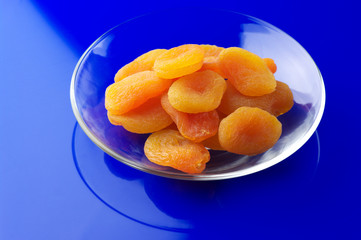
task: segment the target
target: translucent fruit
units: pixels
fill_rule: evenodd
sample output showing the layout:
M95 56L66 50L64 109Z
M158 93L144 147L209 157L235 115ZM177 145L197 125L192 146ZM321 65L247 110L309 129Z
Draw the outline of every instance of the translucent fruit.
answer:
M274 74L277 70L277 65L275 63L273 59L269 58L265 58L263 59L270 71Z
M217 130L217 134L209 138L208 138L201 142L205 147L214 150L220 150L225 151L225 149L220 145L219 140L218 132ZM220 121L224 118L228 116L227 115L217 110L217 111Z
M172 48L163 53L155 60L153 68L159 77L169 79L181 77L188 74L192 73L198 70L202 67L204 55L204 52L202 47L198 45L192 44L183 45L176 47Z
M293 95L287 84L275 80L274 74L277 70L277 66L272 58L262 58L257 55L239 47L224 48L213 45L186 44L169 49L155 49L140 56L121 68L115 75L115 82L106 89L105 96L105 103L109 121L114 125L119 125L131 132L142 134L151 133L144 145L144 152L147 158L153 163L174 168L186 173L195 174L201 173L210 159L210 154L207 149L227 151L238 154L247 155L255 155L263 153L275 145L282 133L282 126L276 117L289 111L293 105Z
M288 85L282 82L278 81L277 82L276 90L272 93L261 96L255 97L246 96L238 92L233 86L233 85L227 82L227 89L222 99L222 101L218 109L221 112L228 115L240 107L244 106L253 107L257 107L262 109L274 115L274 116L278 116L287 112L291 109L294 103L293 100L293 94Z
M142 134L155 132L165 128L174 122L170 117L164 110L161 105L160 97L149 99L149 100L137 108L133 109L126 113L121 115L114 115L108 112L108 118L110 122L114 125L120 125L130 132Z
M148 52L140 56L131 62L121 68L116 74L114 79L116 83L117 82L135 73L144 71L148 70L152 70L154 63L155 59L161 54L168 50L164 49L156 49Z
M221 53L220 52L225 48L214 45L202 44L201 44L200 46L203 48L204 52L204 58L211 57L219 57L217 56Z
M218 135L219 135L219 141L222 147L228 151L233 153L245 155L256 155L264 152L273 147L280 137L282 132L282 126L276 117L265 111L258 108L246 107L240 107L221 121L220 123Z
M168 166L190 174L197 174L202 172L205 168L206 164L210 159L210 155L207 149L202 145L198 143L193 142L183 137L178 131L168 129L166 130L162 130L154 133L149 136L145 143L144 150L146 157L152 162L164 166Z
M220 69L225 76L232 85L240 92L244 95L249 96L259 96L270 93L274 91L276 86L276 81L273 74L268 68L264 60L255 54L248 51L244 49L236 47L231 47L223 50L220 54L218 58L219 64Z
M162 95L161 103L163 108L171 117L177 126L178 129L183 136L195 142L200 142L212 136L216 135L218 129L219 121L218 113L214 110L209 112L197 113L191 114L193 113L186 113L179 111L172 107L169 102L167 94Z
M199 45L203 48L204 52L204 58L202 68L201 67L200 71L208 70L211 70L217 73L223 77L224 77L224 75L221 71L219 67L218 61L218 57L220 53L224 48L223 47L219 47L215 45Z
M170 104L176 109L183 112L189 113L193 113L208 112L213 110L217 108L220 103L227 86L226 81L218 74L210 70L206 70L201 72L197 72L187 75L176 80L171 86L168 91L168 96Z
M120 81L112 84L106 89L105 98L105 106L108 111L113 114L118 115L123 114L143 104L149 99L160 95L169 88L173 81L169 79L163 79L156 76L155 72L151 71L143 71L132 75L127 77Z

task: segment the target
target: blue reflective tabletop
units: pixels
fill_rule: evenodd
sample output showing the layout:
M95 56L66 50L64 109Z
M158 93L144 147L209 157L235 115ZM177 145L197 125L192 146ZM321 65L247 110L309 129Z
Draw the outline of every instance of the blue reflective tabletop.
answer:
M317 2L308 0L299 3L278 0L263 2L186 0L181 3L164 1L115 1L111 0L93 1L0 0L0 240L47 239L285 239L361 239L361 173L361 159L358 155L361 131L359 113L361 46L357 37L361 22L355 1L348 0L335 3L328 1ZM307 143L293 155L275 166L251 175L227 180L200 182L175 180L159 177L130 168L106 154L89 139L77 123L71 108L69 94L71 75L79 58L89 45L110 28L128 19L156 10L186 6L193 6L225 9L251 15L273 24L292 36L308 51L321 71L326 86L326 108L319 127Z

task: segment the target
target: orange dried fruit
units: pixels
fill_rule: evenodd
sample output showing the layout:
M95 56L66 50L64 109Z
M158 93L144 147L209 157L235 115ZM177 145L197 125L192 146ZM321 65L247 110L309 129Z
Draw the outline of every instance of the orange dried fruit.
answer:
M155 60L153 68L157 75L162 78L169 79L177 78L195 72L201 68L203 63L204 53L203 49L201 46L194 44L187 44L176 47L170 49L158 56L159 57Z
M154 63L155 59L161 54L168 50L164 49L156 49L148 52L140 56L131 62L122 67L116 74L114 79L116 83L117 82L135 73L150 70L152 70Z
M276 86L276 81L273 74L268 68L266 64L262 58L257 55L246 50L241 48L235 47L223 49L218 58L219 64L220 69L225 76L228 80L238 91L244 95L249 96L261 96L265 94L268 94L274 91Z
M207 70L211 70L217 73L223 77L224 77L224 75L221 71L219 67L218 61L218 57L220 53L224 48L223 47L219 47L215 45L199 45L203 48L204 52L204 57L203 64L200 70L201 71Z
M214 45L204 44L199 45L203 48L204 52L204 58L211 57L219 57L217 56L221 53L220 52L225 48Z
M223 148L230 152L245 155L256 155L264 152L273 147L280 137L282 132L282 125L275 116L259 108L245 107L240 107L221 121L219 127L219 142Z
M149 99L160 95L169 88L173 81L169 79L164 79L160 78L156 75L154 71L145 71L136 73L123 79L123 80L112 84L106 89L105 98L105 106L107 110L113 114L118 115L123 114L143 104Z
M283 114L287 112L292 108L294 104L292 91L291 90L287 84L279 81L277 81L277 86L275 92L270 94L272 96L268 96L270 104L269 110L266 111L268 111L272 114L276 116L278 116Z
M115 82L107 88L105 95L105 106L108 111L108 120L115 125L120 125L131 132L143 134L152 133L147 140L144 147L145 154L150 161L157 164L174 168L187 173L194 174L201 173L210 159L210 155L206 147L215 150L222 150L244 155L254 155L262 153L273 147L280 137L282 132L282 126L276 117L289 111L293 105L293 95L287 84L275 80L274 75L278 68L272 58L262 58L244 49L236 47L224 48L213 45L205 45L187 44L169 49L157 49L147 52L121 68L115 75Z
M193 174L197 174L202 172L205 168L206 164L210 159L210 155L207 149L202 145L198 143L193 142L183 137L178 131L172 130L167 129L156 132L150 135L146 141L144 147L144 152L146 156L150 161L159 165L172 167L186 173Z
M161 105L160 97L149 99L149 100L137 108L133 109L128 112L121 115L115 115L108 112L108 118L110 122L114 125L120 125L130 132L142 134L155 132L165 128L172 124L174 122L171 118L164 110Z
M186 113L179 111L172 107L172 106L169 102L167 93L162 95L161 102L163 108L171 117L177 126L181 134L185 137L195 142L200 142L216 134L218 129L219 121L218 113L214 110L209 112L197 113L191 114L193 113Z
M179 131L176 124L175 125L174 121L172 121L172 124L171 124L167 127L164 129L169 129Z
M218 150L225 151L225 149L221 146L219 142L218 131L217 131L216 135L212 136L213 137L208 138L201 142L205 147L214 150ZM224 118L228 116L227 115L217 110L217 111L220 121Z
M228 115L240 107L244 106L253 107L257 107L262 109L276 116L278 116L287 112L291 109L294 103L293 100L293 94L288 85L282 82L278 81L277 82L276 90L272 93L261 96L255 97L246 96L238 92L233 85L227 82L227 89L223 97L220 105L217 109L221 112Z
M218 58L214 57L209 57L203 62L202 69L201 67L200 71L210 70L213 71L217 73L224 78L226 78L224 74L219 67L218 60Z
M219 141L218 132L217 134L209 138L208 138L201 142L204 146L208 148L213 150L217 150L224 151L225 149L220 145Z
M208 112L213 110L217 108L220 103L227 86L226 81L218 74L210 70L206 70L201 72L197 72L187 75L176 80L171 86L168 91L168 98L171 105L176 109L183 112L189 113L193 113Z
M274 74L277 70L277 66L274 61L273 59L269 58L263 58L263 59L270 71Z

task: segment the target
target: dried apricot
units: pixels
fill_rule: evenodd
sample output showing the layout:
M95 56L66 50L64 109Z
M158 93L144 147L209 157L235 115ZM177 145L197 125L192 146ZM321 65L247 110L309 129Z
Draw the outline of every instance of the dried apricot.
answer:
M149 99L160 95L169 88L173 81L169 79L163 79L156 76L155 72L151 71L144 71L142 72L136 73L123 79L123 80L112 84L106 89L105 98L105 106L107 110L116 115L123 114L143 104Z
M203 48L204 52L204 58L211 57L219 57L217 56L221 53L220 52L225 48L214 45L204 44L199 45Z
M292 108L294 104L292 91L291 90L287 84L279 81L277 81L277 85L276 90L275 92L270 94L269 98L272 98L270 106L270 108L269 112L276 116L282 115L283 114L287 112Z
M142 134L155 132L167 127L174 122L169 115L165 112L161 105L160 97L149 99L149 100L137 108L133 109L126 113L121 115L115 115L108 112L108 118L110 122L114 125L120 125L130 132Z
M188 74L192 73L198 70L202 67L204 55L204 52L202 47L198 45L192 44L188 44L175 47L170 49L158 56L159 57L155 60L153 68L159 77L169 79L181 77Z
M221 71L219 67L218 61L218 57L220 53L224 48L223 47L219 47L215 45L199 45L203 48L204 52L204 57L203 64L200 70L201 71L207 70L211 70L217 73L223 77L224 77L224 75Z
M218 131L217 131L216 135L212 136L213 137L208 138L201 142L205 147L214 150L218 150L225 151L225 149L221 146L219 142ZM219 118L220 122L223 118L227 117L227 115L217 110L217 111Z
M219 127L219 142L223 148L230 152L245 155L256 155L264 152L273 147L281 135L282 131L282 125L275 116L259 108L245 107L240 107L221 121Z
M263 58L263 59L270 71L274 74L277 70L277 66L274 61L273 59L269 58Z
M176 124L173 122L171 123L173 124L171 124L167 127L164 129L169 129L179 131Z
M198 143L193 142L183 137L178 131L172 130L161 130L150 135L146 141L144 146L144 150L146 157L152 162L164 166L168 166L187 173L194 174L201 173L205 168L206 164L210 159L210 155L207 149L202 145Z
M116 74L114 79L116 83L117 82L135 73L144 71L148 70L152 70L154 63L155 59L161 54L168 50L164 49L156 49L148 52L140 56L131 62L122 67Z
M277 82L276 90L272 93L261 96L255 97L246 96L238 92L233 86L233 85L227 82L227 89L223 97L220 105L217 109L221 112L228 115L240 107L244 106L253 107L257 107L262 109L276 116L278 116L287 112L292 108L293 104L293 94L288 85L282 82L278 81Z
M186 113L179 111L172 107L172 106L169 102L167 94L164 94L161 99L161 104L164 109L171 117L177 126L181 134L185 137L195 142L200 142L216 134L218 129L219 121L218 113L214 110L209 112L197 113L191 114L193 113Z
M219 141L218 132L217 134L209 138L208 138L201 142L204 146L208 148L213 150L217 150L224 151L225 149L220 145Z
M218 62L218 58L214 57L206 57L208 58L204 60L202 67L200 70L200 71L211 70L217 73L224 78L226 78L224 74L220 69L219 66Z
M197 72L187 75L176 80L171 86L168 91L168 98L171 105L176 109L183 112L190 113L210 112L218 107L220 103L227 86L226 81L218 74L210 70L205 70L207 71Z
M121 68L115 75L114 83L107 88L105 94L105 106L108 111L108 120L115 125L120 125L131 132L143 134L152 133L148 138L144 146L145 155L151 162L164 166L168 166L186 173L194 174L201 173L210 159L210 154L206 148L227 151L238 154L247 155L254 155L262 153L274 146L282 134L282 125L276 117L289 111L293 105L293 95L287 84L275 80L274 74L277 70L277 66L272 58L263 58L244 49L236 47L224 48L213 45L205 45L187 44L168 49L155 49L140 56Z
M276 81L273 74L268 68L266 64L262 58L257 55L246 50L241 48L235 47L231 47L223 50L220 54L218 58L219 64L220 69L225 76L236 89L244 95L249 96L259 96L270 93L274 91L276 86Z

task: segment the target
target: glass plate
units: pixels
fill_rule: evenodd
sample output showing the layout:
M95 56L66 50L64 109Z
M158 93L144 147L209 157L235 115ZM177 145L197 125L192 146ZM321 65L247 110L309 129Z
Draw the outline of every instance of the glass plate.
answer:
M194 8L190 9L177 9L155 12L131 19L113 28L97 39L84 53L75 68L71 82L70 95L73 111L80 126L90 139L105 152L116 159L134 168L153 174L170 178L190 180L214 180L232 178L250 174L267 168L285 159L296 151L309 139L316 129L321 119L325 104L325 90L322 77L315 63L303 47L287 34L274 26L259 19L238 13L223 10ZM294 96L294 105L290 112L278 117L283 126L283 133L276 145L265 153L255 156L244 156L221 151L211 151L211 159L203 173L194 175L183 173L171 168L156 165L147 160L143 152L144 143L148 135L131 133L119 126L114 126L109 123L104 105L104 96L105 90L114 80L114 75L121 67L147 51L158 48L169 48L188 43L201 44L209 44L227 47L235 46L244 48L264 58L268 57L274 59L278 68L275 74L276 79L289 84Z

